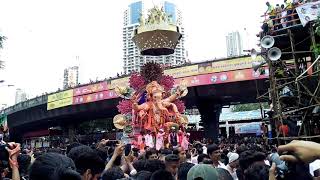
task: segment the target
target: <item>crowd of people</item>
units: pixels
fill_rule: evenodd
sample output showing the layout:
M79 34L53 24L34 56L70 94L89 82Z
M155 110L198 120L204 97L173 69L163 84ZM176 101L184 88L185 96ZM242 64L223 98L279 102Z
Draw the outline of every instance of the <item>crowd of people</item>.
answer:
M240 139L232 138L228 139L222 139L214 143L211 141L195 141L189 145L187 150L179 146L157 150L146 146L144 152L136 148L131 148L130 144L124 145L121 141L109 140L102 140L93 146L88 146L78 143L73 143L67 146L66 151L61 151L61 149L51 148L45 151L32 151L28 149L22 149L19 143L9 143L4 146L8 154L7 158L1 150L0 152L1 164L1 179L24 180L112 180L120 179L127 180L272 180L279 179L302 180L320 179L320 144L309 141L295 141L278 147L262 138L244 138Z
M270 3L271 2L266 2L267 9L264 16L266 17L264 21L262 27L264 33L269 32L269 30L277 30L285 28L291 26L295 24L299 24L299 19L297 14L296 13L295 8L299 6L304 4L304 3L317 1L319 0L284 0L282 5L276 4L275 6Z

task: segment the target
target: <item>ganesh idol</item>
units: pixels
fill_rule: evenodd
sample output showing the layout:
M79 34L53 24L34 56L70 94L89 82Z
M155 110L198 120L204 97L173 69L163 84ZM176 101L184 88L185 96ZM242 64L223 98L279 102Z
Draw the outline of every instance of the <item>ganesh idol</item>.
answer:
M146 86L146 96L147 98L145 103L138 105L138 98L137 94L132 97L132 108L137 114L137 119L139 124L141 124L144 129L149 130L153 132L157 132L161 129L165 129L167 124L171 122L171 123L175 123L180 124L180 118L181 116L176 105L173 103L176 99L180 97L183 92L183 89L179 88L176 92L169 97L165 98L165 92L163 87L155 81L153 81Z

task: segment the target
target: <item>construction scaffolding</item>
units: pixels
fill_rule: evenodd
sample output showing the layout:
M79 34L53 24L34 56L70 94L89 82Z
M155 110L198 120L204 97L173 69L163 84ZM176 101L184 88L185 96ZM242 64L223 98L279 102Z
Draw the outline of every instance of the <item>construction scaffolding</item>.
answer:
M269 30L264 29L264 32L260 32L259 36L261 40L261 55L265 60L269 68L269 81L270 87L267 93L258 97L258 101L265 100L269 100L271 107L267 118L272 126L276 139L283 139L287 136L308 137L319 135L320 123L319 121L320 117L320 56L312 51L312 47L316 47L320 42L320 38L315 34L316 22L309 22L306 26L302 26L296 13L292 13L291 22L281 21L282 23L269 26ZM278 47L281 51L269 52L271 49L263 47L270 42L265 42L268 35L268 41L274 41L273 47ZM290 133L285 133L283 126L289 127ZM285 27L279 25L286 23ZM276 61L274 56L277 56Z

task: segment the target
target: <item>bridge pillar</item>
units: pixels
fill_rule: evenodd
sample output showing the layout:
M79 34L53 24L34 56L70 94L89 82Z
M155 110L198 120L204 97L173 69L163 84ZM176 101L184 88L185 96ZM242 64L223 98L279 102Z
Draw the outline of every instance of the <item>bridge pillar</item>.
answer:
M207 99L199 99L197 103L197 107L200 113L201 119L201 120L203 123L204 128L204 132L205 138L211 139L215 141L216 141L219 135L219 119L222 108L222 106L220 102L214 102L213 100Z
M75 131L76 129L74 124L69 124L69 125L65 127L64 131L63 135L64 133L64 137L68 137L69 141L69 143L73 143L75 140L75 135L76 135Z

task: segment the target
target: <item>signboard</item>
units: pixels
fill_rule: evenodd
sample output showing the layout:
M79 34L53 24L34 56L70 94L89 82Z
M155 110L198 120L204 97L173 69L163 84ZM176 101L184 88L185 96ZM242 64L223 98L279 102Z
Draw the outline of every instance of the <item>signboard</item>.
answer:
M190 65L192 66L179 67L181 68L168 69L164 71L164 74L167 75L173 76L175 78L191 76L199 74L198 73L198 65Z
M212 72L217 72L230 71L235 70L252 68L252 63L254 62L258 62L262 61L261 55L256 58L256 60L252 60L252 58L250 57L245 57L228 60L222 61L212 62L212 69L211 67Z
M47 102L49 102L47 103L51 102L63 99L68 98L73 96L73 90L71 89L72 90L68 90L53 94L49 95L48 98Z
M103 91L108 90L107 83L108 82L101 82L99 83L90 85L77 88L73 90L73 96L78 96L86 94L90 94L92 93L99 92Z
M176 79L175 80L175 84L179 84L183 80L187 85L189 87L205 85L216 84L226 83L233 82L250 80L257 79L261 79L268 78L269 76L269 71L266 67L265 70L265 74L261 75L259 71L256 72L252 69L247 69L234 71L224 72L214 73L201 75Z
M235 133L238 134L261 134L261 127L260 123L250 123L246 124L239 124L235 125Z
M129 77L124 77L126 78L123 78L112 80L109 86L109 89L113 89L117 86L122 87L128 86L129 84Z
M73 103L71 103L75 105L77 104L81 104L93 102L102 100L116 98L118 97L114 91L104 91L100 92L91 94L85 95L74 97L73 98Z
M311 3L306 3L296 8L296 10L298 14L301 24L304 26L309 22L317 19L318 15L319 17L320 2L309 2Z
M72 105L73 101L73 98L71 97L70 97L56 101L50 102L47 104L47 110L50 110L58 108L67 106Z

